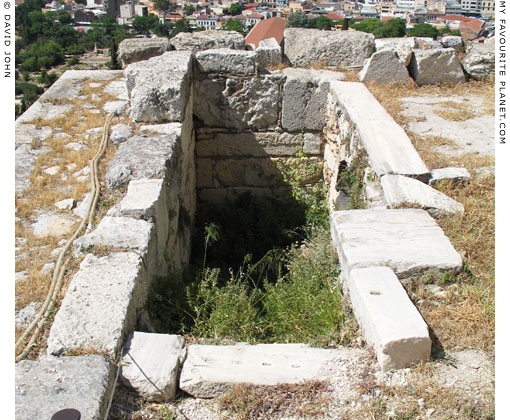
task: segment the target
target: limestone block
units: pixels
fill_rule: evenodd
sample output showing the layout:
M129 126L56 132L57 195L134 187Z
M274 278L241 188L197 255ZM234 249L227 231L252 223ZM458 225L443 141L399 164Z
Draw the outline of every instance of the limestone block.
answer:
M74 214L82 219L86 216L87 216L87 212L89 208L91 199L91 193L89 193L85 195L84 199L80 202L78 204L73 210L73 214Z
M158 267L164 263L164 255L169 232L169 212L167 206L167 200L164 180L160 179L140 179L129 182L127 194L120 203L120 212L122 216L132 217L147 220L151 220L155 225L155 231L157 243L157 255Z
M310 380L320 380L325 378L322 370L326 365L343 354L342 350L334 350L310 348L303 344L262 344L254 345L238 344L229 346L195 345L190 345L180 378L180 389L197 398L214 398L225 392L232 386L239 383L246 383L256 385L292 384Z
M342 269L348 274L352 269L376 266L386 266L392 269L400 280L416 276L457 272L462 268L462 259L443 232L433 219L426 211L419 209L370 209L362 210L336 211L330 214L331 229L332 239L340 259Z
M466 55L462 61L462 65L467 74L474 79L479 80L489 77L495 73L495 36L482 43L470 42L469 41L466 47Z
M208 127L224 127L237 130L252 129L259 130L276 123L278 119L278 104L280 100L280 89L277 78L270 76L252 77L247 79L235 78L229 78L225 81L221 79L206 79L194 83L194 97L198 98L194 104L194 114Z
M330 85L330 91L350 121L357 129L360 139L368 154L371 167L379 177L385 174L396 174L412 176L426 181L429 177L429 172L421 158L414 148L406 133L392 118L362 83L332 81Z
M303 136L302 134L297 134L270 132L243 132L239 133L216 133L211 139L201 140L197 142L196 148L197 156L202 157L257 157L280 156L294 156L300 150L304 140L308 148L307 150L317 152L313 154L320 154L317 151L316 136L312 134L308 133ZM320 137L319 139L319 149L320 147Z
M395 51L400 60L402 64L406 67L410 64L412 56L413 49L418 47L416 40L414 37L404 38L385 38L375 39L375 47L377 52L387 50Z
M195 162L197 163L196 176L197 176L196 183L197 188L215 188L214 175L212 160L207 158L200 158Z
M265 187L277 185L284 185L285 183L280 171L275 162L268 158L261 158L259 159L250 158L246 159L231 159L217 160L214 166L214 170L216 178L222 186L227 187L242 186Z
M384 175L381 179L381 183L384 193L385 200L390 208L420 207L428 211L434 218L455 214L461 214L465 211L461 204L426 184L414 179L408 177L397 175Z
M178 373L186 353L184 346L184 339L178 335L147 333L135 331L128 338L125 345L120 378L123 384L133 389L141 396L151 401L170 401L174 399L177 387Z
M130 137L132 130L128 125L122 124L117 124L113 126L112 127L110 136L110 140L115 144L119 144L124 142Z
M40 215L35 223L32 224L32 230L34 235L39 237L52 236L58 237L69 234L73 229L76 224L76 219L70 216L63 214L45 214Z
M224 74L242 76L251 76L256 74L255 52L251 51L244 51L228 49L209 49L205 51L197 52L195 56L196 58L199 71L205 73Z
M211 49L226 48L240 50L244 49L244 39L243 35L235 31L227 31L207 30L205 31L186 33L182 32L178 34L170 40L171 45L177 50L187 50L195 52Z
M431 170L431 176L429 180L429 185L434 186L439 182L443 180L449 180L455 184L464 183L468 182L472 178L466 168L447 167L445 168L435 169Z
M109 164L106 176L106 184L108 188L115 189L119 187L130 180L145 178L155 178L162 179L166 176L171 177L179 176L176 172L178 165L179 153L181 137L180 130L181 129L177 128L168 134L156 135L133 136L125 142L120 145L115 155Z
M112 391L111 383L114 371L110 362L100 355L85 355L70 357L51 357L35 361L26 360L16 363L15 376L16 385L15 392L16 407L15 416L16 420L50 419L53 414L64 408L76 408L81 414L81 420L102 420L106 413L109 398Z
M391 50L383 50L373 54L370 58L366 60L363 68L359 75L359 79L363 82L375 82L380 84L400 81L405 83L408 79L409 75L407 70L400 60L396 52Z
M258 65L269 68L278 66L281 62L282 57L282 53L281 48L275 38L268 38L260 41L258 46L256 50L256 57L255 59Z
M453 48L456 50L460 50L463 48L464 44L461 36L443 36L440 40L441 45L445 48Z
M108 113L112 113L118 116L121 115L128 105L128 101L108 101L110 102L106 102L103 106L103 111L108 114Z
M417 49L413 50L413 57L409 66L409 73L419 86L438 83L439 82L447 81L456 83L461 82L465 82L465 77L462 68L453 48L443 48L439 49Z
M303 152L310 155L316 155L321 154L322 146L321 136L317 134L310 133L306 133L303 135L304 141L303 148Z
M153 252L150 248L154 248L154 239L155 233L153 224L144 220L138 220L127 217L113 217L105 216L93 231L76 239L73 244L75 258L88 252L94 252L93 247L99 248L97 251L101 252L101 247L111 247L129 250L133 251L143 257Z
M76 203L74 199L72 198L67 199L61 200L55 203L55 207L60 210L72 210L74 207Z
M286 78L283 89L282 112L282 126L284 130L293 131L295 132L304 130L321 131L325 124L325 115L327 100L327 96L330 82L336 80L342 80L344 76L342 73L329 71L287 68L282 72Z
M335 66L340 68L353 67L362 67L365 59L369 57L374 46L374 36L365 32L355 31L323 31L315 29L291 28L287 28L284 32L284 54L293 66L309 66L317 63L328 66Z
M443 47L439 41L437 41L430 37L415 37L416 45L417 43L417 48L424 49L436 49L441 48Z
M112 356L119 350L126 335L133 330L136 320L136 313L145 303L149 281L140 256L132 251L122 253L113 253L101 258L88 254L80 265L79 271L74 275L60 308L56 315L49 334L47 351L48 355L62 355L65 351L78 350L92 350L107 353Z
M131 117L138 122L144 122L159 123L177 121L183 121L185 108L190 96L190 86L192 55L189 51L171 51L145 61L137 62L129 65L125 70L126 82L128 93L131 103Z
M347 286L354 313L361 327L365 340L373 346L380 366L383 370L402 369L410 365L430 358L431 344L427 326L420 314L409 298L401 283L389 267L378 266L352 270L347 280Z
M125 67L130 64L136 62L149 59L149 58L161 55L170 49L170 42L168 38L162 37L158 38L128 38L120 42L118 49L118 57L121 61L124 68Z

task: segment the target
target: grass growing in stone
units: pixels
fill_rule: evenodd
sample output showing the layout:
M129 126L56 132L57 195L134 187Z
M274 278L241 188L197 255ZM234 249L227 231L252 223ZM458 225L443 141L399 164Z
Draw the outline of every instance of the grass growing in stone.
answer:
M277 208L268 206L269 198L258 199L244 196L240 199L245 205L239 207L252 237L244 237L245 232L237 224L234 216L225 207L223 216L217 224L207 223L199 232L204 234L201 252L196 260L196 269L191 269L185 274L177 275L156 284L151 291L148 304L153 324L158 331L189 334L203 342L215 343L236 341L251 342L303 342L317 346L326 346L346 340L349 331L343 328L345 319L341 300L342 296L338 279L338 265L335 254L331 246L327 223L327 208L318 211L318 198L312 194L306 199L311 206L298 206L295 215L289 206L280 207L283 211L279 220ZM266 242L265 229L272 230L276 243L280 243L280 247L274 249L272 241ZM233 232L243 244L236 242L225 228L228 222L232 224ZM296 214L301 215L306 224L296 227ZM268 220L280 223L263 227ZM225 244L221 245L222 233L226 238ZM245 252L252 247L253 253ZM253 212L254 218L247 217ZM229 252L228 245L233 246Z

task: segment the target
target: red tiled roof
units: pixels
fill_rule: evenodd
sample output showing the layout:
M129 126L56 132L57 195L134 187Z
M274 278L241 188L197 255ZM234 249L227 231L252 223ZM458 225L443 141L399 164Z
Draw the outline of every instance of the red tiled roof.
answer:
M463 16L457 15L446 15L442 18L446 20L459 21L463 22L471 20L471 18Z
M382 22L384 23L392 19L394 19L394 17L392 16L382 16L381 19Z
M257 23L247 36L245 40L245 45L254 44L257 48L260 41L271 38L275 38L279 45L282 43L283 37L283 33L285 29L286 20L278 17L273 17L273 18L262 20Z
M244 9L251 8L255 8L259 5L256 3L246 3L242 6L244 6Z
M334 11L330 11L326 16L328 18L334 21L338 20L342 20L346 17L344 16L343 16Z
M247 18L263 18L264 16L259 14L253 13L249 15L247 15Z

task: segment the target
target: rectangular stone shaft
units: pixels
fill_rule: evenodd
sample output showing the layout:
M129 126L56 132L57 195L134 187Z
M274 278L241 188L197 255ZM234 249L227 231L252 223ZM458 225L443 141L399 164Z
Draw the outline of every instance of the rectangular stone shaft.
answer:
M379 363L383 370L401 369L407 367L411 364L430 358L431 344L427 326L419 312L410 300L405 290L396 276L389 268L380 266L353 270L345 281L348 288L354 313L359 323L366 341L373 346Z

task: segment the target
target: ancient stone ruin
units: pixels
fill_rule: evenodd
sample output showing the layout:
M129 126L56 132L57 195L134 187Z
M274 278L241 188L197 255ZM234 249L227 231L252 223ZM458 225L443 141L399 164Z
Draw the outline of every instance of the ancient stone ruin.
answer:
M172 400L178 388L198 398L212 398L240 380L258 384L293 383L327 376L326 366L341 358L360 358L356 349L319 350L298 344L212 346L192 345L186 348L183 337L134 331L152 280L188 263L191 249L189 220L194 218L198 199L219 204L246 191L262 196L283 193L288 189L284 175L285 164L299 159L310 169L299 181L307 186L322 182L328 185L332 241L339 257L342 283L368 345L372 346L382 370L403 368L430 357L431 341L428 327L402 287L412 278L459 271L463 261L434 219L439 215L464 212L461 205L428 185L431 175L405 133L361 83L345 82L341 72L300 68L271 69L267 63L276 63L272 53L240 50L234 39L202 41L176 39L178 46L152 40L142 49L138 43L130 53L121 47L124 72L68 71L16 122L16 191L23 192L39 151L33 148L34 118L68 111L70 106L55 104L55 98L76 98L82 81L111 80L107 88L117 93L120 102L106 107L120 113L128 106L130 119L140 125L135 135L128 125L116 127L110 140L121 143L107 170L106 187L113 190L127 184L126 193L93 230L73 242L74 255L86 255L73 279L52 324L47 345L47 358L16 363L16 419L49 419L54 412L70 404L81 411L83 419L103 419L117 377L114 362L119 356L124 361L119 379L152 401ZM452 48L419 49L408 40L397 40L393 46L375 43L371 35L350 33L340 48L330 40L322 40L323 49L316 47L314 60L330 65L362 69L361 80L385 80L374 67L386 66L397 79L413 75L419 84L431 82L428 69L444 63L443 80L463 81L465 76ZM362 155L366 157L363 192L369 207L362 210L347 210L344 193L338 189L338 176ZM285 55L293 65L307 65L302 30L286 30ZM116 250L104 256L96 252L106 246ZM475 69L472 74L483 75L486 70ZM377 52L369 58L374 44ZM342 62L327 62L331 57Z

